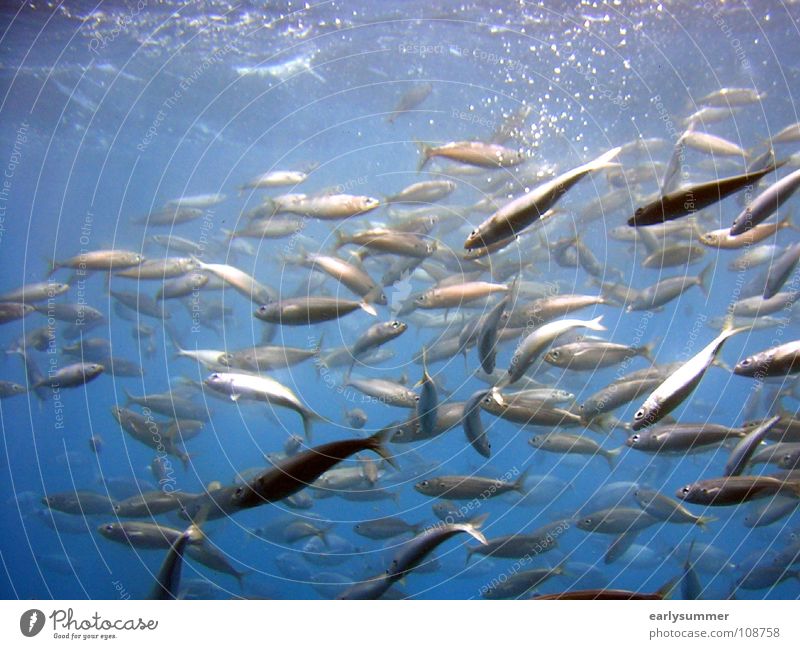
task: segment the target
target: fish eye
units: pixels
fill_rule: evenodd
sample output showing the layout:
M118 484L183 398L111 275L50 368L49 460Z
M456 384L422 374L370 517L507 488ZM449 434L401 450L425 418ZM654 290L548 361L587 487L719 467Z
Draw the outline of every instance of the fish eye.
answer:
M689 486L684 486L681 491L684 495L688 495L689 494L691 490Z
M398 321L394 321L390 323L390 326L395 329L401 327L401 323Z
M640 439L640 435L638 434L634 434L636 435L632 435L630 439L633 443L637 443Z
M592 523L592 519L590 518L586 518L583 522L585 525L590 526Z
M559 357L560 353L558 350L554 350L550 352L551 358L555 359Z
M638 420L642 419L645 415L645 413L644 409L640 409L635 413L634 418L634 419Z
M743 360L739 363L740 366L745 367L751 364L751 360L748 358Z
M419 483L421 487L425 487L429 486L429 481L426 480Z
M109 524L105 526L105 530L110 532L114 529L112 524Z
M644 208L642 207L640 207L635 210L635 216L641 216L644 212Z

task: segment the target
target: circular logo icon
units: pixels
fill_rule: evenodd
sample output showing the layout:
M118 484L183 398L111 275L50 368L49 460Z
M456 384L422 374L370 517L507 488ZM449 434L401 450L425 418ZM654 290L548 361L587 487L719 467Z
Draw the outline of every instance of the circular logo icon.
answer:
M22 614L20 618L20 630L23 635L27 637L31 637L35 636L43 629L45 622L45 616L43 612L37 609L30 609Z

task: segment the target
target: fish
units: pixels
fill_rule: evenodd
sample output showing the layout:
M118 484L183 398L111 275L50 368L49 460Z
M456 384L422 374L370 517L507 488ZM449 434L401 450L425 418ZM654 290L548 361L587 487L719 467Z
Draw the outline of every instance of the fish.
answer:
M396 319L371 325L353 344L350 350L353 359L352 363L378 347L387 343L397 338L407 331L407 324Z
M546 451L562 454L573 454L603 457L608 463L610 468L613 469L616 457L622 452L620 448L611 450L605 449L589 438L579 435L571 435L553 432L545 435L538 435L531 438L528 443L535 448Z
M288 408L298 413L302 419L306 439L310 439L313 421L322 421L321 417L304 405L293 391L270 377L231 372L213 372L204 381L204 385L215 391L228 396L232 402L236 402L240 399L258 401L272 405Z
M132 223L139 224L143 224L149 227L168 226L174 226L193 221L203 216L205 210L195 207L174 205L164 207L143 217L133 219Z
M264 345L244 348L227 352L223 352L213 358L214 362L226 367L253 372L261 372L278 369L292 367L306 361L317 357L320 350L318 344L312 348L302 348L271 345Z
M709 524L717 520L713 517L698 516L693 514L681 504L655 490L645 487L639 487L633 494L635 499L644 512L660 520L672 523L680 523L696 525L705 531Z
M633 216L628 219L628 225L632 227L650 226L690 215L718 202L729 196L742 190L749 186L753 186L762 178L776 169L778 165L773 164L763 169L721 179L718 179L681 188L660 196L653 201L636 209Z
M360 536L375 540L391 539L406 534L417 535L423 528L423 524L410 524L396 517L389 517L387 518L377 519L360 522L353 526L353 531Z
M676 497L691 503L707 506L732 506L758 499L782 495L800 498L800 481L787 481L768 476L731 476L701 480L685 486L676 491Z
M491 445L481 420L480 415L480 411L481 403L490 392L487 390L479 390L473 394L465 403L463 407L463 414L462 423L465 434L472 447L481 455L486 458L491 457Z
M334 234L335 238L334 248L338 250L345 245L355 244L377 252L393 254L418 259L424 259L431 256L436 251L436 243L416 233L400 232L385 228L374 228L350 234L346 234L337 229Z
M227 197L224 194L216 193L205 194L185 196L167 201L164 208L200 209L204 210L220 204L225 201Z
M691 287L698 286L705 295L707 295L715 267L713 263L709 263L698 276L694 277L681 276L666 278L653 285L642 290L626 306L626 312L653 310L663 306L681 295Z
M621 152L618 146L590 162L575 168L531 190L502 207L470 233L464 244L464 249L469 250L490 245L500 240L517 235L523 230L541 218L578 182L590 173L608 168L616 163L610 162Z
M643 510L623 507L614 507L579 517L575 525L580 529L587 532L618 535L642 530L658 523L659 519L652 516Z
M551 578L565 574L565 569L560 565L554 568L538 568L515 573L497 585L493 584L481 589L481 596L485 599L498 599L519 598Z
M405 408L416 409L420 396L406 386L390 380L374 378L358 378L348 377L344 383L344 387L353 387L376 402L391 406Z
M557 367L578 371L593 371L600 368L616 366L636 356L640 356L652 361L652 353L655 346L655 342L639 347L633 347L621 344L602 341L579 341L558 346L553 348L544 355L544 361Z
M265 322L287 326L309 325L338 319L355 311L361 309L370 315L377 316L375 309L367 303L328 297L309 297L292 298L263 304L253 313L256 318Z
M701 260L705 253L705 249L697 245L677 244L666 245L655 250L642 261L642 267L660 269L679 266L687 266L695 263Z
M81 362L68 365L48 372L47 376L40 379L31 385L32 390L42 387L48 387L54 390L64 388L79 387L99 377L106 369L104 366L98 363L83 363Z
M711 156L735 156L743 159L747 159L747 153L738 145L718 136L690 129L681 138L681 142L686 146Z
M69 291L70 285L67 283L49 281L27 284L18 288L4 293L0 295L0 303L9 303L29 304L52 299Z
M386 121L390 124L394 123L398 117L416 108L429 97L433 89L432 85L428 82L420 82L412 85L408 90L403 93L391 114L387 117Z
M298 185L304 182L308 179L308 173L304 171L294 170L273 170L263 173L243 183L239 188L240 192L249 189L259 189Z
M357 295L363 298L365 302L383 305L387 305L387 298L381 288L363 269L337 257L303 252L297 262L303 266L315 270L321 270L345 286Z
M361 451L370 450L376 453L393 467L397 468L396 460L385 445L388 440L388 431L382 431L370 437L339 440L308 449L283 460L249 481L244 485L224 487L208 492L184 508L184 514L190 518L197 513L207 511L208 521L271 502L277 502L292 496L317 480L320 476L343 460Z
M91 250L61 261L50 261L47 277L52 276L58 269L67 268L83 272L90 271L103 271L107 272L139 266L145 259L141 254L131 251L113 249L115 250Z
M420 427L421 434L429 438L432 436L436 426L438 406L439 399L436 384L428 372L427 366L426 351L424 347L422 351L423 359L423 373L421 378L417 385L420 389L420 394L416 404L416 412Z
M701 381L706 371L714 361L725 342L731 337L744 331L749 331L749 327L734 328L727 325L720 334L693 357L674 372L656 388L635 413L631 425L632 429L636 431L656 423L685 401Z
M4 324L24 318L35 310L33 305L14 302L0 302L0 324Z
M19 384L10 381L0 380L0 399L5 399L23 394L27 392L27 388Z
M429 309L444 308L448 309L455 308L473 301L482 299L496 293L507 293L509 289L506 285L487 282L469 282L450 286L430 289L419 296L414 301L417 308Z
M167 257L161 259L145 260L139 265L123 271L115 272L113 276L141 280L163 280L169 278L175 278L183 276L196 268L196 264L194 260L188 257Z
M664 424L641 430L629 436L626 441L626 445L639 451L651 453L680 454L691 452L703 451L712 446L720 445L730 440L737 440L743 438L746 434L746 430L742 428L733 428L719 424L707 423Z
M422 203L426 204L435 202L450 195L456 188L456 183L450 180L430 180L413 183L396 194L386 198L384 202L387 204L415 204Z
M41 503L47 508L67 514L86 516L98 514L113 514L114 501L106 495L84 490L78 490L48 495L42 498Z
M514 353L503 385L509 385L518 381L539 357L546 347L552 343L555 339L567 332L577 328L587 328L594 331L605 331L606 327L601 324L602 315L590 321L571 319L565 319L542 325L526 336L520 343Z
M784 253L777 259L773 261L768 270L766 277L764 289L762 296L766 301L778 294L794 270L800 260L800 242L788 247Z
M297 199L292 201L284 201L276 203L276 213L289 213L311 218L329 221L347 219L365 214L379 208L382 203L377 199L369 196L345 194L328 194L317 196L311 196L299 195Z
M742 235L764 221L777 211L785 201L787 201L800 186L800 170L796 170L771 185L751 201L743 211L734 219L729 232L731 237Z
M198 272L192 272L164 282L162 286L158 291L155 298L156 302L163 300L180 298L198 294L203 288L209 284L210 279L208 275Z
M257 281L254 277L235 267L227 264L206 263L193 256L192 258L198 269L216 276L239 293L253 302L259 304L267 304L277 299L277 293L270 287Z
M740 439L732 450L724 470L724 477L739 476L745 470L752 455L758 446L764 439L774 425L781 419L778 415L767 420L758 426L748 431L746 435Z
M699 99L696 103L702 106L729 107L744 106L760 102L766 97L766 93L762 93L755 89L745 88L727 87L712 92Z
M148 599L160 600L177 599L180 588L180 578L183 562L183 555L189 542L199 537L201 533L198 527L192 523L171 545L163 561Z
M514 167L524 161L525 157L521 152L499 144L476 141L454 141L439 145L433 145L419 142L420 160L417 171L421 171L432 158L441 157L458 162L479 167L490 168L499 168Z
M524 494L526 473L522 472L514 482L509 482L499 479L471 476L441 476L424 480L414 485L415 490L426 496L440 498L444 497L453 500L470 500L474 498L490 498L514 491Z
M774 223L763 223L756 225L741 235L731 236L729 227L706 232L700 235L699 242L708 247L726 250L747 248L768 238L773 236L779 231L785 228L794 228L791 218L791 212L782 219Z

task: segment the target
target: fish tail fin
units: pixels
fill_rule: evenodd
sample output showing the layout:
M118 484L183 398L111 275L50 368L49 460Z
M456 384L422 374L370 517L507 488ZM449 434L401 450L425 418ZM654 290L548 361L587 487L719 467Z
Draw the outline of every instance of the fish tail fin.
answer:
M239 586L240 590L242 590L244 586L243 582L244 578L251 574L252 571L243 571L235 573L235 578Z
M133 401L132 396L129 390L125 387L123 387L123 392L125 396L126 400L125 407L129 406L132 402Z
M475 553L476 552L476 548L472 547L468 547L466 548L467 554L465 560L465 567L469 565L471 561L472 557Z
M709 293L710 284L713 278L714 264L713 262L707 265L700 273L698 277L698 285L705 296L708 297Z
M488 545L488 542L486 538L480 530L480 529L490 514L486 513L474 518L463 524L465 532L469 534L483 545Z
M186 452L182 452L179 456L182 464L185 471L189 469L189 466L192 458L196 456L196 452L191 454Z
M334 239L333 248L336 252L347 243L341 230L337 229L334 232Z
M47 272L46 277L49 278L59 269L58 263L53 259L46 257L45 256L44 260L47 265Z
M421 354L423 369L423 375L420 380L416 383L414 387L417 388L421 387L424 383L427 377L429 376L427 368L427 353L426 346L423 345L422 349ZM466 358L466 351L465 353L465 360Z
M597 331L605 331L608 329L603 325L601 323L604 315L600 315L592 320L586 325L589 329Z
M710 516L702 516L697 519L696 524L703 532L708 530L707 526L711 523L720 520L716 517Z
M619 166L619 163L610 162L618 156L622 149L623 148L619 146L609 150L588 164L592 170L600 170Z
M306 410L301 413L303 424L305 438L310 442L312 438L312 426L315 421L323 421L323 418L311 411Z
M525 484L530 468L528 467L522 471L520 475L514 483L513 489L524 496L526 493L525 488Z
M568 559L565 557L554 567L552 571L554 575L561 576L570 576L568 570L567 572L566 566Z
M429 144L415 139L414 140L419 152L420 158L417 169L418 172L423 171L422 170L430 158L433 147Z
M655 361L654 351L659 345L661 341L661 337L658 337L653 340L637 349L637 353L652 363L656 362Z
M673 591L677 585L681 580L681 576L676 576L669 580L656 591L656 595L661 599L669 599Z
M605 451L604 456L609 464L609 468L613 471L624 446L622 446L617 448Z
M376 453L396 470L399 470L399 466L391 451L387 448L386 444L390 441L393 431L392 427L388 427L368 438L368 448Z

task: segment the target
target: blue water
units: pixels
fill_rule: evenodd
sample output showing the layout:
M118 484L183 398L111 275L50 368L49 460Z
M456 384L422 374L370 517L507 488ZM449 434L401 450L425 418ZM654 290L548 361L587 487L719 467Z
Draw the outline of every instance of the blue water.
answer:
M296 239L251 241L253 254L226 246L223 231L245 225L240 216L270 194L337 190L382 198L420 179L416 143L488 138L508 114L527 104L532 110L510 146L522 149L534 163L564 171L638 137L666 139L668 147L653 152L653 162L666 163L683 118L699 108L695 100L724 86L755 88L765 97L704 130L760 152L768 136L798 120L798 9L775 2L714 12L685 2L594 7L592 3L521 7L516 3L358 3L288 4L281 9L213 2L159 7L104 2L61 8L4 8L0 41L0 158L5 184L0 187L0 293L45 278L48 263L91 249L120 248L157 258L166 253L148 237L166 233L209 242L204 261L233 264L290 298L307 290L309 272L281 261L303 248L330 252L336 227L349 232L386 220L386 208L346 222L307 221ZM482 413L493 447L488 461L471 449L460 427L428 442L392 447L404 472L387 474L377 483L396 498L366 503L317 498L311 511L270 504L203 527L209 539L245 576L242 584L187 559L182 581L208 597L332 598L350 583L383 572L404 536L387 543L354 535L353 525L366 519L397 515L412 523L433 524L432 499L412 489L425 476L462 473L496 477L528 471L528 499L511 494L477 505L487 538L527 531L592 510L593 499L604 498L603 508L621 500L607 495L611 483L638 482L670 495L687 482L722 475L728 448L682 458L647 455L625 448L626 430L585 434L609 449L623 447L612 472L604 459L534 451L527 440L546 429L523 428ZM114 354L144 367L143 378L103 377L40 402L32 392L1 401L0 593L6 598L146 598L165 552L134 549L108 541L94 530L114 516L59 517L54 531L42 495L86 489L120 498L158 486L148 466L155 453L120 430L109 409L125 403L125 389L135 394L165 392L183 376L200 382L209 372L191 359L177 358L162 321L144 316L139 321L154 328L153 347L114 312L104 273L96 273L57 301L83 301L105 313L108 322L86 335L111 340ZM582 532L571 521L557 539L558 547L522 568L563 565L566 572L536 588L539 593L610 587L651 593L681 573L689 543L713 545L727 561L700 571L704 598L727 597L743 574L798 538L800 513L752 530L742 523L754 505L707 508L688 506L694 513L718 517L705 531L690 525L658 524L639 534L637 554L607 566L602 560L612 536ZM216 480L229 485L237 472L264 465L263 454L280 452L289 435L303 434L298 416L284 409L224 402L205 396L211 420L186 447L193 457L186 471L176 463L173 488L192 494ZM607 339L630 344L656 341L657 363L686 359L718 333L707 321L723 315L737 285L727 266L738 252L708 249L702 262L684 271L693 277L710 261L715 267L709 298L695 287L648 318L610 305L586 309L571 317L604 317ZM638 290L684 270L643 270L643 249L609 236L658 185L641 184L624 208L581 222L576 214L610 187L601 173L580 183L561 202L568 215L545 232L550 243L577 230L602 264ZM361 435L342 420L345 408L363 407L372 433L409 414L337 389L341 371L322 377L309 362L271 373L329 422L316 424L312 444ZM401 588L407 597L478 599L488 583L518 569L513 559L474 558L465 570L465 536L437 549L438 564L411 574ZM251 316L256 306L228 287L203 297L232 311L216 329L193 330L190 312L173 300L170 320L184 348L234 350L259 343L265 325ZM681 422L709 421L732 425L770 414L776 406L766 399L745 411L754 382L714 367L674 417ZM422 367L412 362L422 346L456 334L471 311L451 309L444 329L421 328L410 319L407 333L387 345L394 357L359 374L417 382ZM324 349L350 344L375 320L361 310L332 323L278 329L272 343L307 348L324 335ZM332 528L331 549L301 554L303 544L260 540L249 532L287 515L318 517ZM527 262L522 279L561 283L563 292L597 294L583 269L558 267L537 237L508 258ZM131 223L174 197L223 192L228 198L197 220L170 228L149 228ZM479 363L475 350L430 365L441 396L463 401L483 384L471 375ZM591 373L564 372L540 362L531 375L575 394L576 405L620 375L614 367ZM312 162L319 165L300 187L237 192L239 184L269 169L299 169ZM775 327L731 338L720 356L729 365L774 343ZM461 251L464 236L489 214L475 210L431 232L441 247ZM430 98L389 125L386 120L404 91L425 80L433 86ZM0 346L8 348L47 320L37 313L0 327ZM735 173L725 160L689 151L686 162L694 179L714 177L701 163L716 162L720 178ZM472 205L483 196L474 176L464 175L443 205ZM736 592L738 598L798 598L797 578L771 588ZM741 208L734 197L708 209L708 224L729 225ZM17 355L2 355L0 378L26 385L25 367ZM110 289L155 294L160 283L111 278ZM348 290L315 274L312 291L352 299ZM62 354L26 351L44 369L69 362ZM381 278L388 258L371 257L364 264L372 277ZM783 230L767 242L785 246L797 240L796 230ZM507 368L516 339L501 346L497 366ZM643 397L614 413L629 422ZM413 292L431 287L431 278L412 276ZM650 162L645 154L625 157L623 167ZM797 339L796 320L790 320L781 340ZM178 528L182 522L168 514L157 521ZM103 439L98 454L88 447L92 435ZM636 357L628 370L645 368L649 361ZM795 412L798 401L788 396L782 405ZM778 157L793 154L793 144L783 144ZM379 319L390 320L390 308L378 307Z

